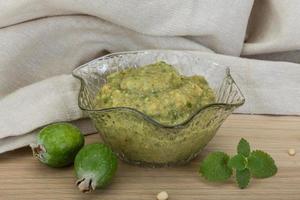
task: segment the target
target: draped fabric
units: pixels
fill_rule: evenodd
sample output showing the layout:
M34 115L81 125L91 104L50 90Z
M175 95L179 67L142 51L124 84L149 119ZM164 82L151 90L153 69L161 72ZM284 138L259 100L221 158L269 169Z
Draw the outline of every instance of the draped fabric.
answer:
M153 0L149 1L135 0L120 1L114 0L0 0L0 152L11 150L28 144L34 139L37 129L47 124L59 121L73 121L87 133L95 131L88 120L77 120L85 117L76 104L80 83L70 74L74 68L92 59L111 52L147 49L158 49L191 50L196 51L202 59L209 58L221 64L230 66L234 77L240 86L246 98L246 104L236 112L242 113L265 114L300 115L300 67L299 63L300 35L300 2L296 0L266 0L248 1L232 0L227 1L209 0Z

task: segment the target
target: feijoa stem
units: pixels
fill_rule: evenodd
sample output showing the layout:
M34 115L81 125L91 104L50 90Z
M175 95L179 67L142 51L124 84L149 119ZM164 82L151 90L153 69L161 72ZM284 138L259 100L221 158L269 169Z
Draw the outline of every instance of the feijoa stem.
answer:
M47 152L46 151L46 150L43 145L39 144L30 144L31 150L32 148L33 156L34 156L42 160L43 160L43 153Z
M76 182L76 184L81 192L86 193L91 192L96 189L96 186L94 182L91 178L81 178L83 179L78 179Z

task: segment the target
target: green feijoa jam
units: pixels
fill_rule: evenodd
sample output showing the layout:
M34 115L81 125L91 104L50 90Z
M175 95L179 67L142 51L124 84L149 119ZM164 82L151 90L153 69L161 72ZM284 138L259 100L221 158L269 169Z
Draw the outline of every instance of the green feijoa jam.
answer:
M130 68L120 71L114 72L108 75L106 83L99 89L94 101L95 109L99 109L115 107L128 107L136 109L151 117L160 123L167 125L174 125L182 123L190 117L202 107L209 104L217 102L216 100L214 92L204 77L199 75L189 76L185 76L179 73L173 66L162 61L147 65L137 68Z
M39 159L43 163L49 166L54 167L62 167L67 166L73 163L75 157L79 150L83 147L84 143L84 137L80 130L76 127L69 123L56 123L47 126L38 133L36 143L30 145L33 151L33 155Z
M116 156L108 146L102 143L93 143L95 144L90 144L83 147L77 154L74 162L75 172L78 179L76 183L80 191L85 192L90 192L98 188L102 188L109 184L114 176L116 172L118 164L118 161Z

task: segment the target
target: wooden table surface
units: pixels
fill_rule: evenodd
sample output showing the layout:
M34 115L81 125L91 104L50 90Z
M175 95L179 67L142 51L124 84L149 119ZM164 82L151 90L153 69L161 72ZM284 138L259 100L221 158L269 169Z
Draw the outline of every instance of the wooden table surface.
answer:
M226 121L220 129L215 137L204 150L199 157L186 166L167 168L158 168L156 169L133 166L120 162L119 168L116 176L110 186L104 190L98 190L93 193L87 194L81 194L74 185L75 180L73 167L58 169L50 168L33 159L29 148L25 148L10 152L0 155L0 200L13 200L17 199L28 200L42 200L57 200L61 199L68 200L93 200L97 199L106 200L155 200L157 193L164 190L168 192L170 200L199 200L203 199L230 200L252 199L259 200L300 200L300 117L286 117L243 115L232 115ZM239 189L234 183L234 179L225 184L216 184L208 183L198 176L198 169L199 161L209 152L219 150L227 152L230 154L234 153L238 142L241 137L245 138L249 141L253 148L265 150L271 154L275 160L279 169L277 175L271 178L259 180L252 180L248 188L243 190ZM100 137L96 135L87 136L87 143L99 141ZM286 151L290 148L295 148L298 153L294 156L289 156Z

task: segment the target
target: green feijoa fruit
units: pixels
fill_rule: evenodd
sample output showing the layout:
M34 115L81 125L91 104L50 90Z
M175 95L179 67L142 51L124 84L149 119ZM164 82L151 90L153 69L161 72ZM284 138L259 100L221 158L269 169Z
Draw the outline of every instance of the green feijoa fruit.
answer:
M83 147L84 143L84 137L80 130L76 127L71 124L67 123L56 123L47 126L38 133L37 138L36 144L31 144L32 151L34 156L38 158L41 162L49 166L54 167L63 167L72 164L77 153Z
M90 144L83 147L78 153L75 158L74 164L75 170L76 175L78 179L76 182L76 184L81 192L90 192L98 188L102 188L109 184L114 176L116 172L118 164L118 161L116 156L108 146L102 143L93 143L95 144Z

